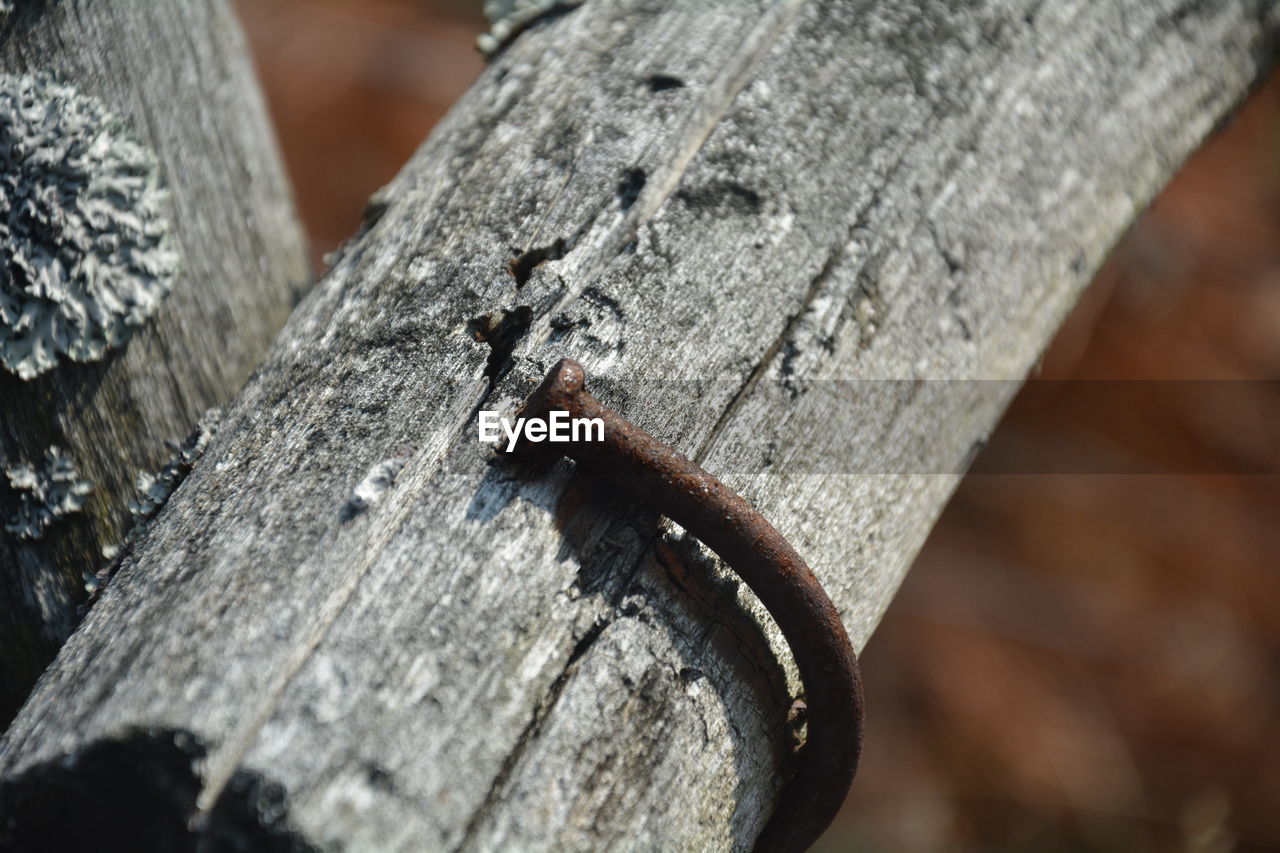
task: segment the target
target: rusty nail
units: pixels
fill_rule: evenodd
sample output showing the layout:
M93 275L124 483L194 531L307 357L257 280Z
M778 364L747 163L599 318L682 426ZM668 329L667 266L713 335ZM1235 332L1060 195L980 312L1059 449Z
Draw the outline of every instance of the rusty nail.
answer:
M772 615L790 646L804 685L808 737L798 754L795 774L755 843L756 851L802 851L808 849L828 826L843 803L856 771L862 742L863 706L859 666L839 614L812 571L779 532L741 497L689 459L603 405L586 390L584 369L575 360L561 359L525 403L524 416L545 418L551 411L565 411L573 418L600 418L604 424L604 440L541 444L522 443L515 449L523 455L562 453L574 459L583 471L635 493L705 543L745 581Z

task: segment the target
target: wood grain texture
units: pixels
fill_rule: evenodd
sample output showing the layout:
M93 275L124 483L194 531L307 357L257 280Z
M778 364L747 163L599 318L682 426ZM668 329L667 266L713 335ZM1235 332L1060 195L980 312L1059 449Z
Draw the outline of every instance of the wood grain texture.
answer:
M784 779L791 660L759 605L693 543L627 496L596 488L565 464L521 471L476 442L477 409L512 411L557 357L582 360L600 398L740 490L792 541L827 587L857 645L864 644L969 459L1108 250L1183 159L1241 99L1274 54L1280 15L1273 3L931 4L908 2L632 2L585 4L539 23L503 52L391 185L374 200L367 225L303 304L228 413L210 451L154 523L6 735L0 767L9 797L44 783L50 761L139 736L198 743L199 792L190 804L205 831L227 830L235 807L320 850L748 849ZM353 506L356 485L403 462L392 486Z
M157 158L170 195L165 213L182 259L172 290L153 317L103 362L67 362L27 382L0 368L0 467L40 460L48 446L61 447L95 488L84 510L60 520L35 541L0 530L0 719L8 721L74 624L76 606L85 599L84 579L105 564L102 548L120 544L132 522L127 503L138 496L137 476L156 473L174 453L167 441L182 442L208 407L226 402L243 383L310 280L305 245L260 92L237 23L223 0L63 0L18 4L0 26L0 73L51 74L104 103ZM0 476L0 522L13 518L18 496Z

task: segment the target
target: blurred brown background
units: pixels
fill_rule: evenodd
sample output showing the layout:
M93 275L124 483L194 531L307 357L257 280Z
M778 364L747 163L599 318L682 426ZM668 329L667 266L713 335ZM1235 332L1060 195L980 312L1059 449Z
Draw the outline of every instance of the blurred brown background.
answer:
M1256 93L1244 110L1193 159L1121 244L1047 352L1036 384L1023 392L957 492L863 657L870 717L867 751L854 793L820 850L1280 851L1280 381L1280 78L1278 74ZM391 177L483 67L473 39L484 27L477 0L240 0L239 7L258 63L317 261L355 230L366 197ZM1045 380L1132 380L1089 384Z

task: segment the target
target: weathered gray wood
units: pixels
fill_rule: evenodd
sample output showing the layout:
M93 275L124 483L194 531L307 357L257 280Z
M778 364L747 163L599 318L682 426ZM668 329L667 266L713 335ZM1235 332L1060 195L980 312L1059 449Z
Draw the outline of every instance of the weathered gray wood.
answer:
M15 489L0 472L0 721L8 721L74 624L76 606L85 599L85 579L106 563L102 549L120 545L133 520L127 505L139 496L137 477L158 472L174 454L167 442L182 442L207 408L231 399L278 331L309 279L305 247L266 112L238 25L223 0L65 0L45 3L17 3L0 16L0 89L55 78L82 105L120 119L124 127L110 130L114 146L131 137L157 163L168 192L156 217L178 262L170 293L126 341L99 360L84 362L65 357L29 379L0 364L0 470L39 469L55 446L77 471L75 482L93 484L82 508L22 529L17 522L40 510L40 500L29 490ZM52 109L61 133L46 142L45 149L74 137L89 141L103 130L94 121L79 127L65 101ZM31 166L37 147L21 169L12 163L4 180L23 183L22 191L53 186L60 173ZM44 245L75 254L57 222L37 235ZM145 215L127 198L112 226ZM8 112L1 137L10 140L22 123ZM11 265L18 241L5 240L0 260Z
M1280 9L1246 2L924 4L907 2L635 2L586 4L532 27L506 49L373 207L368 226L300 308L230 411L205 458L156 520L10 729L0 761L8 802L40 790L75 791L78 770L109 749L145 765L160 753L199 774L199 793L154 811L201 811L203 832L232 832L245 812L287 842L350 850L740 849L749 846L780 784L791 663L758 605L700 551L629 498L576 479L566 462L544 472L515 470L475 441L476 409L512 411L549 363L566 354L584 362L601 397L747 494L803 552L830 591L858 645L865 642L967 461L1109 248L1181 161L1236 104L1275 52Z

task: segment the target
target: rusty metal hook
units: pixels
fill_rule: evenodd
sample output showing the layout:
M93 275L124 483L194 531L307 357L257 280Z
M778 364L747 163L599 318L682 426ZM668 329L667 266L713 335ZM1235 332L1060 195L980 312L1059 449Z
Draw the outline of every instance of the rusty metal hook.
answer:
M804 686L807 709L807 741L799 750L796 772L756 842L755 851L802 851L808 849L827 827L842 804L856 771L862 743L863 705L859 666L839 614L812 571L779 532L741 497L689 459L603 405L586 390L584 369L575 360L561 359L525 403L524 417L547 418L552 411L565 411L573 418L600 418L604 424L604 441L574 441L551 444L520 442L516 449L523 455L561 453L574 459L585 472L633 492L705 543L743 579L769 611L790 646Z

